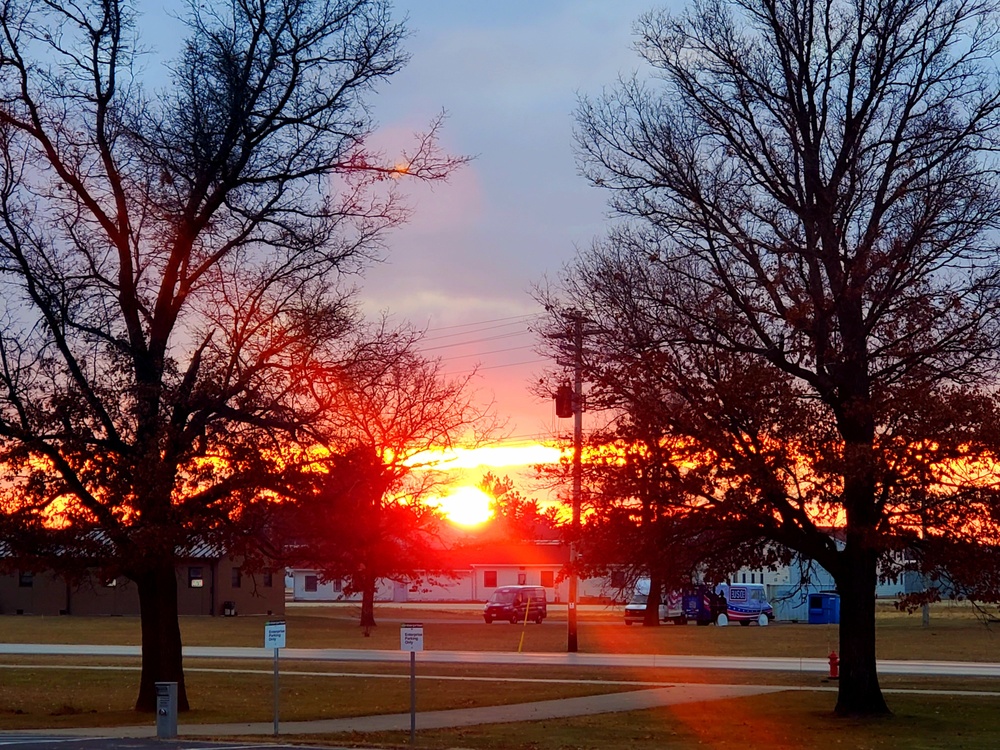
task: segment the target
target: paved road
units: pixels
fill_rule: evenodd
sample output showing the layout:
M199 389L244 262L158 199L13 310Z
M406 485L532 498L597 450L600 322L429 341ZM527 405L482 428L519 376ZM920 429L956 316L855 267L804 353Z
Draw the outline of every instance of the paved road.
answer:
M424 663L503 664L554 666L650 667L663 668L715 669L826 673L830 666L825 658L718 657L653 654L534 653L426 650L417 654L417 660ZM879 674L985 677L1000 677L1000 663L909 660L879 660ZM283 660L355 662L408 662L410 653L396 650L356 649L303 649L287 648L280 651ZM0 655L128 656L137 658L140 654L139 646L43 644L23 644L1 643ZM246 647L184 647L184 658L261 659L273 660L273 649Z

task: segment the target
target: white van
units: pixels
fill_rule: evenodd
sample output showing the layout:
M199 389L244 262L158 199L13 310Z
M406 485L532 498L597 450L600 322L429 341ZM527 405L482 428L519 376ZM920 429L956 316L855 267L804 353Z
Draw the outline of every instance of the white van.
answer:
M761 626L766 626L774 617L774 611L767 599L765 588L763 584L741 584L719 584L716 588L715 593L724 597L726 601L726 614L720 613L716 619L716 624L720 626L728 625L730 621L739 622L742 626L747 626L754 622Z
M687 620L684 612L682 595L676 591L661 597L661 602L659 606L659 621L664 622L671 622L681 625L686 624ZM624 620L626 625L643 622L647 606L648 595L644 593L636 593L626 606L624 612Z
M625 625L644 622L647 605L650 582L648 578L640 578L637 582L634 595L625 607L624 614ZM663 592L661 595L658 615L661 622L671 622L684 625L687 621L683 607L683 595L679 592Z

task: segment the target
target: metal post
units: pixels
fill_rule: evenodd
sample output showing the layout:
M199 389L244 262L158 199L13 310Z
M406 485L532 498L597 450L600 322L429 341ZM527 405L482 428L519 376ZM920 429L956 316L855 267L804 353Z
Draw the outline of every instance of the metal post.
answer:
M576 570L577 554L577 543L576 539L580 526L582 483L582 423L583 401L583 316L576 312L574 316L574 396L573 401L574 435L572 475L572 523L570 549L570 558L569 597L567 619L568 634L567 651L573 653L578 652L577 618L578 586L578 578Z
M177 702L178 682L155 682L155 688L157 711L156 723L157 739L173 739L177 737Z
M279 684L279 648L275 648L273 662L274 666L273 685L273 730L274 736L278 736L279 732L279 697L280 693Z
M410 710L410 742L411 746L415 744L416 714L416 688L415 665L415 651L410 651L410 701L411 705Z

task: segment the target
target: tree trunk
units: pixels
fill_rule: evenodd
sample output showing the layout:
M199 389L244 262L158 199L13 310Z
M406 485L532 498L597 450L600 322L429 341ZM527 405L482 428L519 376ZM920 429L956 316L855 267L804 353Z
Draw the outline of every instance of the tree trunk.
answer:
M650 581L649 590L646 607L643 620L643 626L654 627L660 625L659 610L659 606L661 602L661 578L657 572L651 570L649 581Z
M136 711L151 712L156 710L155 682L177 682L178 711L188 711L189 706L184 679L182 659L182 645L178 617L177 581L173 561L160 562L155 563L142 573L135 577L139 598L142 643L141 648L141 671L139 692L135 706Z
M877 559L875 553L849 540L843 552L841 573L836 580L840 598L840 669L838 698L834 713L843 716L869 716L891 714L879 686L876 661L875 592L877 577Z
M365 636L369 635L371 628L376 626L374 615L374 601L376 585L376 580L373 578L366 578L362 586L362 595L361 618L360 625L364 630Z

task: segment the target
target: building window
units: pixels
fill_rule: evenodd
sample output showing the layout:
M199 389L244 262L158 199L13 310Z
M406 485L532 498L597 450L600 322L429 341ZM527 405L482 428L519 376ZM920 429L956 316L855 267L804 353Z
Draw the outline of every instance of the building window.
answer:
M318 584L318 577L315 575L306 575L304 578L304 590L307 592L316 592Z
M540 585L547 588L551 588L554 587L554 571L548 570L544 570L540 572Z
M203 571L202 567L188 567L188 586L191 588L202 588L204 585Z
M242 577L241 568L237 567L233 567L231 573L231 582L232 588L241 588L241 583Z
M624 589L626 586L626 577L624 571L616 569L611 572L611 586L616 589Z
M520 571L517 575L517 581L518 585L526 585L526 573Z
M341 593L343 589L343 583L342 579L337 578L332 581L332 585L334 593Z
M273 573L270 569L266 569L263 573L263 585L265 588L269 588L273 587Z
M484 582L484 587L491 588L495 588L497 585L497 571L486 570L484 573L483 584Z
M19 587L24 588L29 588L33 587L33 573L29 571L20 571L19 576Z

